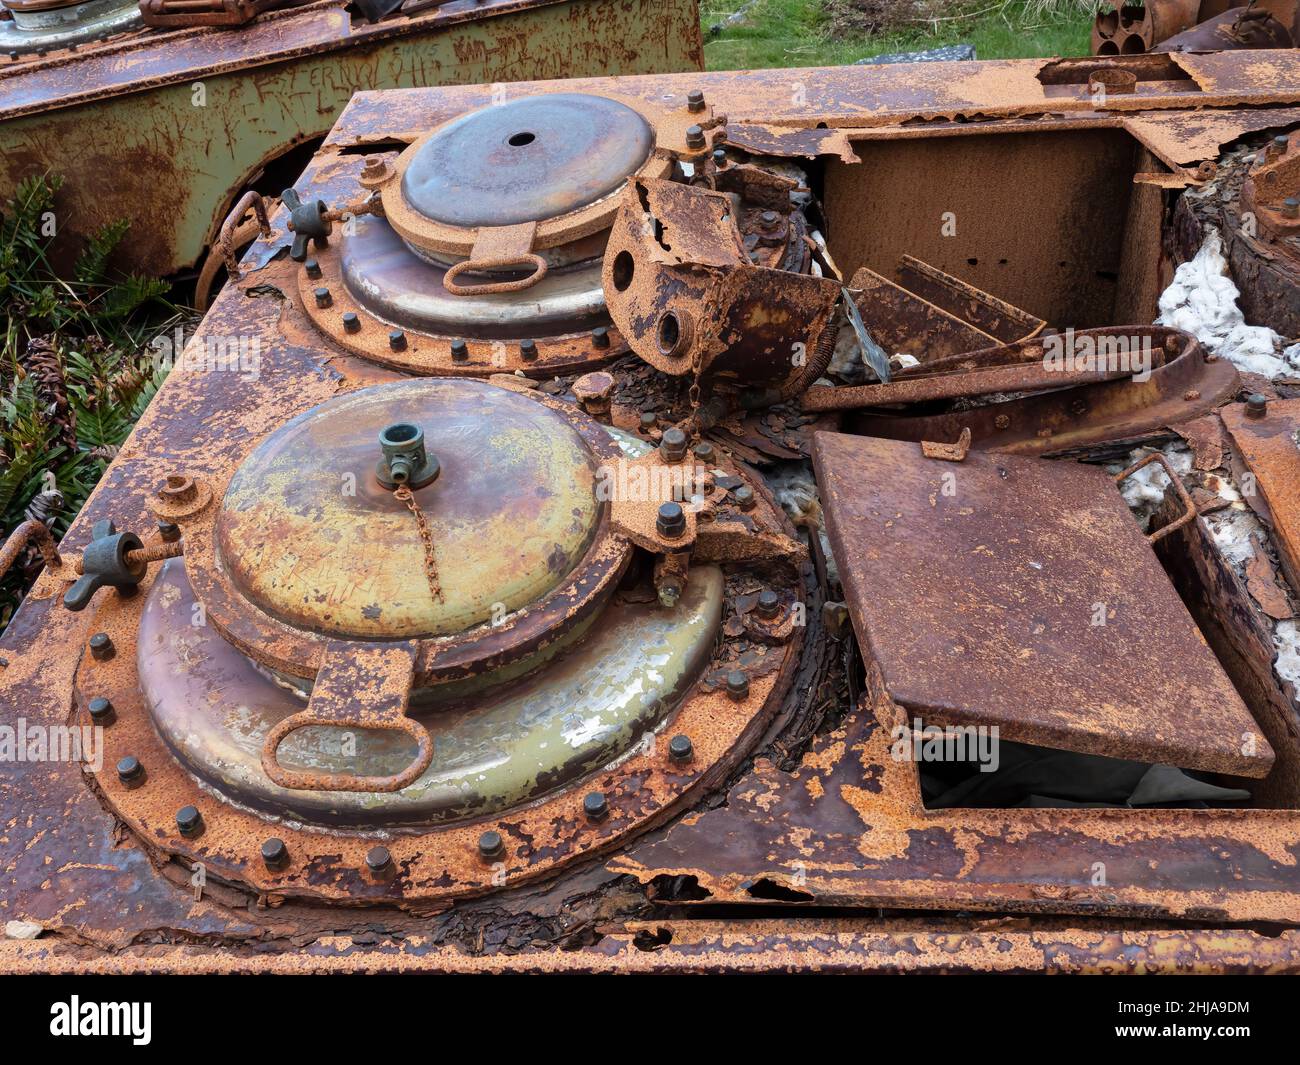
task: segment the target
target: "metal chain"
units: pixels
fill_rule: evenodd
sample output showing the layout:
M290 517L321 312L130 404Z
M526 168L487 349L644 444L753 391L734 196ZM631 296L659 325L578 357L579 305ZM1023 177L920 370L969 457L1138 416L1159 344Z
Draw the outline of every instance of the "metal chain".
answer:
M439 579L432 535L427 522L409 486L401 485L394 492L394 497L405 504L415 518L424 549L426 577L431 594L436 601L444 601Z

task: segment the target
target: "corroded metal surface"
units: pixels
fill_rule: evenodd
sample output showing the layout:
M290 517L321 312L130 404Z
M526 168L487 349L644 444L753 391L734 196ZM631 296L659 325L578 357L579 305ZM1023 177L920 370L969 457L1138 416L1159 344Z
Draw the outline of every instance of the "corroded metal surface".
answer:
M275 973L290 974L438 972L471 973L846 973L1169 974L1280 974L1300 972L1300 937L1292 929L1276 934L1249 930L1204 928L1165 930L1142 927L1080 928L1061 922L1033 922L1023 919L929 921L850 918L818 921L746 920L697 921L667 918L606 927L598 944L561 952L535 948L519 954L477 956L467 951L439 945L426 936L410 935L374 942L374 931L336 934L283 954L232 945L221 950L199 945L176 946L165 953L144 945L108 954L48 937L30 942L0 941L0 971L10 973L122 974L148 972L185 973Z
M429 379L378 387L338 399L305 413L274 433L237 470L226 491L216 529L221 565L242 593L281 622L342 637L399 638L449 635L512 613L545 596L573 572L595 538L601 508L595 494L597 458L565 419L533 399L479 382ZM413 491L435 541L441 596L435 601L420 577L424 569L423 545L409 511L375 476L380 431L395 422L418 426L442 470L436 480Z
M1108 445L1121 454L1139 442L1163 435L1169 428L1200 417L1235 398L1241 386L1237 370L1229 361L1207 358L1199 343L1191 342L1140 382L1128 377L1008 399L974 408L935 414L865 412L851 416L848 426L866 435L909 440L955 440L965 428L971 428L973 448L1028 455L1063 455ZM1164 338L1178 331L1155 329L1153 333Z
M167 744L197 775L237 801L279 815L325 823L402 824L494 814L559 788L625 753L644 733L659 726L709 661L722 614L722 574L714 567L696 567L677 607L668 611L640 598L616 599L593 625L577 630L581 641L548 669L505 691L465 694L451 704L417 711L418 721L433 734L435 760L415 782L378 802L373 795L290 790L274 784L263 775L259 754L268 731L304 706L301 696L256 669L209 628L190 625L195 601L181 568L164 569L156 580L140 622L140 681L150 714ZM299 770L379 776L398 773L408 764L414 751L409 739L361 729L354 734L355 754L347 754L336 730L309 727L285 739L279 750L282 764Z
M890 696L928 724L997 726L1003 738L1042 746L1255 777L1268 773L1274 753L1204 642L1107 473L1094 466L974 452L958 465L930 461L911 443L820 433L814 438L814 458L829 535L859 640L877 663Z
M692 878L693 891L680 900L755 904L773 893L764 884L814 904L1175 918L1216 922L1259 920L1294 924L1300 921L1300 813L1294 810L977 809L927 810L922 803L916 763L891 755L901 728L908 735L911 714L887 697L877 671L868 668L868 698L835 731L818 739L793 775L761 763L731 789L725 804L682 821L661 837L636 846L609 862L610 871L632 874L645 883L671 884L676 877Z
M373 24L351 17L343 0L317 0L297 9L265 13L248 26L217 30L198 28L149 32L19 62L0 61L0 187L13 189L25 176L52 171L67 179L61 194L62 235L85 235L114 220L152 218L154 225L136 225L117 255L123 266L152 274L168 274L197 263L231 204L270 162L310 138L323 136L355 92L406 86L504 82L523 76L540 79L698 69L703 62L696 0L452 0L438 8Z
M412 208L429 219L467 228L507 225L550 218L569 213L612 194L646 161L654 145L654 131L640 113L617 101L591 95L558 93L516 100L467 115L444 126L415 149L402 175L401 194Z
M1233 445L1254 477L1258 492L1251 495L1250 502L1261 509L1269 521L1286 575L1292 588L1300 586L1300 444L1296 441L1300 430L1300 400L1270 400L1262 416L1251 416L1246 404L1234 404L1222 408L1219 415L1231 438Z

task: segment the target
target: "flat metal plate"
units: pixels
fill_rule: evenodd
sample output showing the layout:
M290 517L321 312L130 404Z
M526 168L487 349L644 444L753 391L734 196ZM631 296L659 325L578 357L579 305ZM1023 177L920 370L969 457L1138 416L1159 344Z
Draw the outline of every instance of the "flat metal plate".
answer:
M1233 444L1256 479L1259 494L1246 500L1256 507L1261 499L1268 513L1284 570L1293 587L1300 581L1300 445L1296 442L1300 429L1300 400L1270 400L1262 417L1250 417L1245 404L1231 404L1220 409L1219 416L1231 437Z
M830 538L859 641L880 666L889 695L929 724L998 726L1000 738L1054 748L1254 777L1266 775L1274 753L1198 630L1106 472L1076 463L973 452L961 463L925 459L918 444L822 432L814 437L814 456Z
M647 159L654 144L654 132L640 113L617 101L585 94L565 93L525 98L478 110L450 123L420 148L402 177L402 196L421 215L442 223L469 228L503 226L558 217L610 195Z

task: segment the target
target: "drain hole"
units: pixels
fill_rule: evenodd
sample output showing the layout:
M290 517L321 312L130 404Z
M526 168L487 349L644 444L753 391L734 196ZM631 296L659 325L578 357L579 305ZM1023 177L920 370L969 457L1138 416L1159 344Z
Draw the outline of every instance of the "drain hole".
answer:
M625 250L618 253L614 261L612 271L612 278L615 288L620 292L626 291L632 283L635 267L633 258L629 251Z
M754 898L788 902L806 902L813 901L814 896L810 893L793 889L768 878L762 878L747 888L747 893Z
M522 147L535 141L536 136L533 132L523 131L513 135L508 138L508 144L515 147Z

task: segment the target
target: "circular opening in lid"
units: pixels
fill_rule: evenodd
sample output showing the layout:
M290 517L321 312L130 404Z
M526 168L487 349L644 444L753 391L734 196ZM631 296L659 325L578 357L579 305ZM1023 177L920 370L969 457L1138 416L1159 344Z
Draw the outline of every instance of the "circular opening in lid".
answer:
M507 142L514 147L521 147L532 143L537 139L534 133L526 131L521 131L509 137Z

